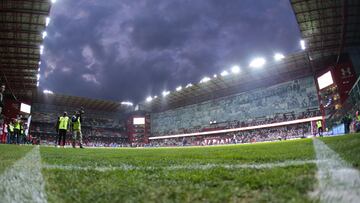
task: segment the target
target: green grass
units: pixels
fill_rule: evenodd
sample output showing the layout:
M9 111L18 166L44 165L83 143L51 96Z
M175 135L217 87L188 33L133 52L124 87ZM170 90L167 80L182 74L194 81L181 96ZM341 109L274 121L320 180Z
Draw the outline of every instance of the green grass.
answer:
M47 182L46 186L49 202L304 202L315 201L310 199L308 193L312 191L316 181L315 176L316 168L315 164L307 164L299 166L290 166L285 168L259 169L228 169L221 167L203 170L184 169L178 170L170 170L161 167L176 165L211 164L275 163L290 160L313 160L315 156L311 139L302 140L255 144L206 147L128 149L61 149L45 147L41 148L42 159L44 164L57 165L67 165L89 167L120 166L124 164L140 167L148 167L134 170L122 170L102 172L94 170L79 170L43 169L43 173Z
M350 135L331 137L322 138L320 139L335 151L345 160L357 168L360 169L360 134L350 134Z
M161 166L189 164L230 163L234 164L245 163L261 163L276 162L290 160L305 160L314 159L314 151L311 138L302 140L287 141L272 143L264 143L244 145L232 145L226 146L204 147L158 148L130 149L79 149L61 149L49 147L41 148L42 161L51 164L76 165L79 166L118 166L122 164L127 164L135 166Z
M0 146L0 174L8 167L12 165L14 162L22 157L29 151L33 148L29 146L10 145L6 145L2 144Z

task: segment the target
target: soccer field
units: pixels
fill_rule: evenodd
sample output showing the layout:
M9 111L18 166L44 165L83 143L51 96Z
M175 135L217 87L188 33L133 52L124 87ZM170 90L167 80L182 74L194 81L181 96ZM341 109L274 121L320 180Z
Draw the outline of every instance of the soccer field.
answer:
M54 202L319 202L327 202L336 200L349 202L359 197L360 185L359 177L360 161L360 135L353 135L315 139L307 139L269 143L204 147L157 148L131 149L82 149L0 145L0 199L6 201ZM337 181L324 179L323 173L333 177ZM343 185L340 189L337 184Z

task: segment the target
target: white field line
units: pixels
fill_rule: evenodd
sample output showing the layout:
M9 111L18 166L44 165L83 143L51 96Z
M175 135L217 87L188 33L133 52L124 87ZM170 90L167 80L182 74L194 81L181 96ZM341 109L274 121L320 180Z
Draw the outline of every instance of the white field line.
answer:
M307 164L314 164L318 162L315 160L295 160L289 161L272 163L250 164L196 164L180 165L176 165L160 167L140 167L129 165L111 166L105 167L107 166L89 166L83 167L85 166L67 165L43 165L43 168L48 169L73 170L93 170L101 172L120 170L124 171L135 170L155 170L153 169L162 170L207 170L215 168L238 169L269 169L279 167L297 166Z
M41 159L39 150L39 146L35 147L22 158L14 163L11 167L7 168L4 173L0 177L0 202L12 203L27 202L46 203L47 201L45 190L45 183L43 177L41 173Z
M319 182L319 186L318 191L314 192L320 197L320 202L332 202L336 203L347 202L360 202L360 175L359 171L353 168L336 153L320 140L315 138L313 141L317 160L328 160L326 161L321 161L317 162L318 171L317 176Z

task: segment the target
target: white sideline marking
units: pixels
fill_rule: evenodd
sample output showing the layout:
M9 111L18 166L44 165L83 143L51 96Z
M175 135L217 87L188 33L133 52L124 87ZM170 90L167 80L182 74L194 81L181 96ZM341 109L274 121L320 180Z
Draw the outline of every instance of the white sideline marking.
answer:
M22 158L14 163L11 167L6 169L4 173L0 177L0 202L12 203L27 202L46 203L47 201L45 190L45 183L43 177L41 173L41 159L39 150L39 146L35 147Z
M269 169L277 167L282 167L295 166L307 164L317 163L317 160L292 160L294 161L289 161L273 163L251 164L202 164L204 165L198 164L180 165L176 165L161 167L140 167L129 165L124 165L111 167L86 167L71 165L43 165L43 168L48 169L73 170L93 170L101 172L120 170L124 171L133 170L152 170L156 169L171 170L206 170L214 168L238 169Z
M360 175L359 171L353 168L339 156L336 152L331 149L319 139L315 138L313 141L314 146L317 160L328 160L326 161L321 161L317 162L318 171L317 176L319 183L319 188L316 192L319 196L321 202L332 202L336 203L343 202L360 202Z

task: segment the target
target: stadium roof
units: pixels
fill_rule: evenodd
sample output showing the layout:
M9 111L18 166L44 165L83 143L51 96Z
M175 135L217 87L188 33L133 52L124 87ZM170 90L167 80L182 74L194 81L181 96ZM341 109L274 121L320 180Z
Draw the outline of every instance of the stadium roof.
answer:
M164 98L161 96L155 98L150 102L142 102L143 108L150 111L161 111L197 103L265 86L272 85L298 78L313 75L330 64L337 63L342 60L346 60L347 56L344 52L345 48L360 45L359 22L360 1L356 0L290 0L302 35L305 42L306 48L304 52L292 54L287 56L281 61L276 61L269 64L259 70L248 70L237 75L230 74L226 76L218 76L205 83L195 84L191 87L172 92Z
M0 74L1 82L6 84L7 88L7 93L11 93L16 98L31 98L32 92L36 89L38 80L38 72L40 57L40 46L43 40L42 34L46 26L46 19L49 14L51 6L50 0L4 0L0 2Z
M84 107L86 109L90 109L95 111L112 112L117 112L129 110L131 107L125 105L121 105L121 103L107 100L104 100L88 98L83 97L66 95L58 94L46 94L39 92L38 91L34 97L33 103L48 104L50 105L65 106L76 108Z
M360 45L360 0L292 0L291 3L303 38L306 44L310 59L315 60L321 58L336 55L335 62L339 62L341 55L345 48Z
M159 96L151 101L142 103L144 109L151 111L161 111L172 108L175 108L214 99L241 92L265 86L272 85L298 78L309 76L313 73L306 54L302 52L290 55L281 61L273 62L259 69L249 69L243 70L237 74L228 73L230 75L213 77L208 82L194 84L190 87L184 88L180 91L174 91L165 97Z

